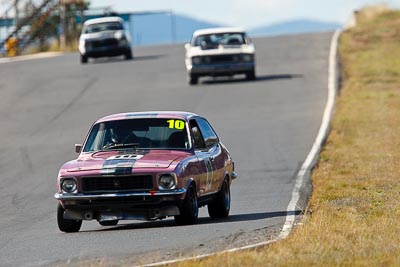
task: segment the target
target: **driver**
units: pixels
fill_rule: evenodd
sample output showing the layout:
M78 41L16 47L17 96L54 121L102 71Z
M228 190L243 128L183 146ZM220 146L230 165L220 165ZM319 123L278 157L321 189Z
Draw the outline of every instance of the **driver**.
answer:
M134 133L127 127L124 125L117 125L116 127L112 129L111 134L111 138L112 142L116 144L121 143L125 143L130 142L136 139L136 137Z

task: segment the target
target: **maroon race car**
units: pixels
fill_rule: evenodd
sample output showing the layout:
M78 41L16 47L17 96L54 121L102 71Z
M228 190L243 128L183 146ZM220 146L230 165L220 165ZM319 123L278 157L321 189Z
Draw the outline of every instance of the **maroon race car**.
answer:
M79 232L83 220L96 220L102 225L116 225L119 220L141 219L154 220L174 216L176 224L193 224L197 221L199 207L207 205L210 218L222 218L228 216L231 202L230 187L232 180L236 178L234 163L228 151L220 141L214 130L206 119L193 113L185 112L135 112L111 115L103 118L93 124L83 145L75 145L76 152L80 154L77 159L64 164L59 172L57 183L58 192L53 196L59 201L57 215L59 229L64 232Z

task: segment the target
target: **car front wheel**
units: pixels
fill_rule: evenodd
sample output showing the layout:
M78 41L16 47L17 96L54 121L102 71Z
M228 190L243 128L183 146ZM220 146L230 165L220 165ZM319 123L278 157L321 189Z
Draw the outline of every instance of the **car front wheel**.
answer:
M88 62L88 57L84 55L81 55L81 63L84 64Z
M58 204L57 214L57 218L58 226L60 230L67 233L78 232L80 229L82 224L82 220L76 220L64 219L64 217L63 217L65 209L63 208L61 204Z
M132 51L128 51L125 55L125 60L129 60L133 59L133 56Z
M246 79L249 80L256 80L256 77L255 70L252 70L246 73Z
M208 212L210 217L213 218L224 218L228 216L229 215L231 198L230 191L230 187L228 179L225 179L221 189L218 193L217 197L214 200L214 201L209 204L208 205Z
M176 224L180 225L184 225L193 224L197 221L198 215L198 208L199 210L195 188L192 184L188 189L184 200L182 204L179 208L180 214L175 216L175 220Z
M198 78L200 78L196 75L194 74L189 74L188 76L188 80L190 85L194 85L198 83Z

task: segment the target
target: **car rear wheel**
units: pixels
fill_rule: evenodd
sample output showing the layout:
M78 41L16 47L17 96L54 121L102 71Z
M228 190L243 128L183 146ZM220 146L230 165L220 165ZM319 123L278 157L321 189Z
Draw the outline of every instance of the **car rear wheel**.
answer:
M110 220L108 221L99 221L99 224L102 226L114 226L118 224L119 220Z
M184 200L182 204L179 208L180 214L175 216L175 220L176 224L180 225L184 225L193 224L197 221L198 215L198 208L199 210L195 188L192 184L188 189Z
M58 204L57 215L57 220L59 229L64 232L69 233L74 232L78 232L80 229L82 224L82 220L76 220L64 219L64 217L63 217L65 209L63 208L61 204Z
M194 85L198 83L198 79L199 77L197 75L193 74L189 74L188 78L189 82L190 85Z
M224 218L228 216L229 215L231 198L230 193L230 187L228 179L225 179L221 189L218 193L218 194L214 201L209 204L208 205L208 212L210 217L213 218Z
M84 64L88 62L88 57L84 55L81 55L81 63Z

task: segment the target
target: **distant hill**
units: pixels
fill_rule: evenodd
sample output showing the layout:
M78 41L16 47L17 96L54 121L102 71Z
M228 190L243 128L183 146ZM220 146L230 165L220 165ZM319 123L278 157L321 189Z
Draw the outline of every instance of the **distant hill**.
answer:
M198 29L218 27L222 25L220 25L198 20L182 15L176 14L172 15L167 13L155 13L157 14L135 15L131 15L130 20L129 29L134 40L134 45L148 45L189 42L194 31Z
M119 14L127 21L126 24L133 38L133 44L141 46L189 42L194 31L200 29L227 26L196 19L180 14L165 12L145 12L143 13L129 13ZM303 19L305 20L297 20L249 29L248 32L251 36L274 35L304 33L311 32L332 31L342 26L337 23L330 23Z
M341 27L341 25L337 23L331 23L309 20L295 20L290 22L279 23L261 27L254 28L249 30L249 34L253 36L272 35L292 34L312 32L332 31L337 29Z

